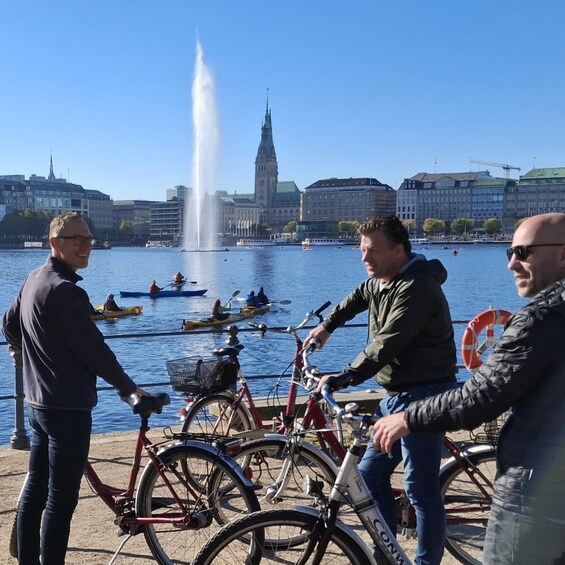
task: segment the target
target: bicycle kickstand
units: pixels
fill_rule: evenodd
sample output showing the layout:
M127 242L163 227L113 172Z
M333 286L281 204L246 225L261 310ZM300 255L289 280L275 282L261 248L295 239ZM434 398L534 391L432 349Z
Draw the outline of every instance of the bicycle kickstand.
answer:
M128 541L134 536L130 533L126 535L126 536L119 546L109 562L108 565L113 565L118 556L127 542Z

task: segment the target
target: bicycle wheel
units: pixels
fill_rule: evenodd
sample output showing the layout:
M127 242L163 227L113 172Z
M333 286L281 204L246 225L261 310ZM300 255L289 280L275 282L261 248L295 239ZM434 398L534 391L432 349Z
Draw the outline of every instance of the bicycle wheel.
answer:
M163 477L150 462L140 480L136 503L137 518L170 519L171 522L147 523L142 527L146 542L157 562L162 564L179 563L190 563L201 546L226 523L259 509L259 504L251 486L234 470L233 463L227 458L223 458L206 448L187 445L177 445L166 449L158 455ZM191 476L206 487L203 491L193 489L183 473L185 468L190 469Z
M216 435L226 436L231 435L236 432L241 432L254 429L255 427L244 408L239 405L234 409L233 407L235 400L234 396L227 393L220 392L199 398L198 400L188 407L186 417L182 427L182 431L195 434Z
M463 462L464 466L455 464L440 475L440 484L446 513L447 527L446 549L458 560L463 563L478 565L482 562L482 553L487 523L490 513L493 485L496 473L496 459L494 450L486 452L470 454Z
M256 491L262 509L266 509L266 505L272 505L278 508L293 508L297 504L311 504L313 499L304 493L304 482L306 475L314 480L323 482L327 495L335 481L337 470L317 448L308 443L304 443L300 446L289 440L268 438L249 441L242 445L241 450L234 458L242 468L246 477L261 487Z
M306 561L305 552L308 542L313 536L312 532L319 517L294 510L283 509L258 512L229 524L210 540L197 555L192 565L219 565L239 563L266 565L270 563L313 563L311 555ZM369 565L371 561L366 552L357 541L342 530L335 528L323 558L324 565L341 564ZM288 545L284 540L301 538L304 543ZM265 539L276 540L276 543L264 542Z

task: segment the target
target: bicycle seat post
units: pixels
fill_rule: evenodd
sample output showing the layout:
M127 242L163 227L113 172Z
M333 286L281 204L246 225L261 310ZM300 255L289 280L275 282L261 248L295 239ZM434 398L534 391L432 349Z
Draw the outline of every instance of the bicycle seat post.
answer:
M225 343L229 345L229 346L233 346L239 344L239 340L237 336L238 335L239 331L238 327L234 325L230 325L227 329L229 336Z

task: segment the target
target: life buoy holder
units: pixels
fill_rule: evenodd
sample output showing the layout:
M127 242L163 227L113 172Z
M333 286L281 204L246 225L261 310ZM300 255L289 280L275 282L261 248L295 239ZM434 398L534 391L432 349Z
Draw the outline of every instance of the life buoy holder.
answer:
M469 322L462 337L462 346L461 351L464 364L467 369L473 374L482 364L481 354L488 348L493 348L495 343L494 328L495 324L506 324L512 314L508 311L491 308L478 314L474 319ZM486 340L479 346L479 336L486 327Z

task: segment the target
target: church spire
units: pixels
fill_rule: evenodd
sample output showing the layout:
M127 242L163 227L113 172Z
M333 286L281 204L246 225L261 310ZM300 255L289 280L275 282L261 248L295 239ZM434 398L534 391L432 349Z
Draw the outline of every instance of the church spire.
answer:
M48 180L55 180L55 177L53 169L52 153L50 156L50 169L49 173Z
M267 89L267 100L265 114L261 131L261 140L259 145L255 162L255 186L254 195L256 204L263 210L262 214L261 223L266 225L270 225L270 215L277 188L278 180L278 166L273 138L273 133L271 115Z

